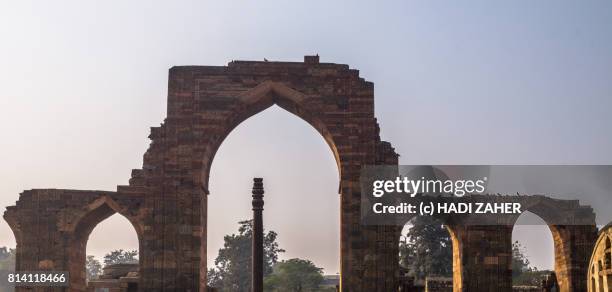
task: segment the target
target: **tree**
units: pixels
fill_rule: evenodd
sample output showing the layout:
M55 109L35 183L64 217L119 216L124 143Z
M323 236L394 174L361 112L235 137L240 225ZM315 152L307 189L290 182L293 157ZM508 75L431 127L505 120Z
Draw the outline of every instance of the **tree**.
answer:
M542 284L542 280L546 279L552 272L548 270L541 270L533 269L535 270L526 271L515 277L513 277L513 286L535 286L540 287Z
M96 279L101 275L102 271L102 266L100 262L92 255L88 255L86 258L86 265L87 279L88 281Z
M15 261L16 253L15 249L11 248L4 247L0 248L0 270L10 271L14 271L15 267Z
M223 291L249 291L251 283L250 275L252 247L252 220L239 222L238 234L225 235L224 240L224 247L219 250L219 254L215 260L215 267L207 272L208 282L208 286L217 288ZM277 232L270 231L264 234L264 277L272 273L272 268L278 261L278 254L284 252L276 242Z
M512 269L513 285L540 286L543 279L545 279L553 271L545 270L540 271L535 267L530 266L530 262L528 258L525 254L525 250L523 246L516 240L512 245Z
M0 291L14 291L14 284L10 283L6 281L8 274L15 272L15 266L16 250L11 248L3 247L0 250Z
M138 264L138 250L126 251L122 249L112 251L104 256L104 265L106 266L116 264Z
M522 273L527 272L533 270L530 266L530 262L525 254L523 246L516 240L512 245L512 270L513 278L520 276Z
M283 261L276 264L273 269L273 273L266 277L264 281L265 290L275 292L292 292L321 291L320 286L324 279L323 276L322 269L315 266L311 261L295 258L289 260Z
M427 216L417 216L412 221L413 225L406 237L406 241L400 243L400 264L409 270L409 274L419 279L423 279L428 276L446 276L448 277L452 275L452 244L450 236L445 227L434 218Z

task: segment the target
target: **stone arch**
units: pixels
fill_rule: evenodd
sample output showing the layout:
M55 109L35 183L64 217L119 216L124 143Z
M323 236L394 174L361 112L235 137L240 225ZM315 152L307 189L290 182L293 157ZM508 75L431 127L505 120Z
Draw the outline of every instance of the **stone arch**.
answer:
M476 221L470 216L461 216L442 218L451 229L454 241L454 268L453 273L454 291L464 291L497 289L501 291L512 291L512 272L511 268L512 252L512 230L520 214L507 216L500 216L490 222ZM530 211L544 220L551 232L555 246L555 269L558 280L560 291L584 291L589 284L584 276L588 271L589 267L588 262L596 230L593 210L589 207L580 205L577 200L561 200L549 198L539 195L524 195L516 197L480 195L474 195L468 199L480 202L508 202L521 203L524 211ZM443 196L439 200L447 200Z
M374 113L374 84L361 77L358 71L344 64L320 63L318 56L306 56L303 62L275 62L233 61L225 66L177 66L169 69L167 113L162 125L150 128L151 143L143 157L142 169L133 169L128 185L119 185L116 192L44 189L27 191L21 194L16 206L10 208L4 215L18 219L17 229L23 228L21 252L20 270L37 270L39 259L51 261L56 269L69 270L71 265L80 265L85 239L77 233L88 234L98 222L116 212L126 216L135 227L141 246L141 278L139 287L144 291L203 291L206 287L206 246L208 181L211 163L218 148L227 134L242 121L274 104L300 117L318 130L331 148L339 168L341 272L341 291L387 291L397 287L397 262L397 246L392 244L397 231L393 226L362 226L359 207L361 203L360 171L362 165L398 165L398 156L391 144L380 139L380 129ZM77 274L75 291L83 290L84 276ZM90 203L106 194L113 200L103 198L95 204Z
M342 167L341 156L334 140L334 137L320 117L308 110L305 103L307 96L300 92L280 82L264 81L255 87L237 95L240 105L223 121L224 128L220 134L212 138L206 145L205 151L203 155L203 167L202 172L203 188L208 194L209 190L209 177L212 164L215 156L222 143L235 128L251 117L260 113L272 106L276 105L306 122L310 125L319 133L329 146L337 165L338 169L339 177L342 177Z
M118 203L107 195L103 195L84 207L84 211L79 215L72 226L70 241L68 247L70 251L68 254L68 267L70 275L70 286L72 291L86 291L87 287L85 270L86 256L86 249L89 236L96 226L111 216L117 213L125 217L132 225L137 235L139 243L139 250L142 250L142 229L138 223ZM139 260L142 265L143 258L140 255Z
M266 230L273 230L281 235L278 242L286 251L281 258L304 257L313 261L327 273L335 273L339 271L340 254L339 237L340 228L339 219L340 214L338 190L339 176L336 161L328 145L316 129L299 117L275 104L248 118L234 128L224 140L216 153L211 166L208 205L207 261L209 269L215 266L214 261L218 250L223 247L224 237L238 221L251 218L251 202L244 197L249 194L249 183L252 179L251 175L263 177L266 191L264 214ZM296 233L301 227L309 231ZM232 208L232 214L226 213L227 208ZM293 211L293 206L301 206ZM278 218L288 218L279 222ZM245 182L236 184L231 182ZM318 225L322 228L312 227ZM290 141L285 137L291 137Z
M523 205L523 213L526 211L530 212L541 219L545 222L552 235L553 239L555 260L554 261L554 271L556 275L560 291L569 291L567 287L569 281L567 278L567 274L563 272L568 269L571 264L567 255L565 252L566 248L564 245L566 244L562 237L561 232L558 227L548 222L558 222L558 215L561 215L557 208L546 198L542 197L538 197L533 200L529 201L527 205ZM512 226L516 226L516 222L521 215L515 217Z
M557 226L549 224L547 220L551 220L551 216L545 216L539 215L548 213L548 209L543 214L541 204L538 208L534 208L527 206L520 215L514 218L512 228L513 232L516 228L518 219L527 213L531 213L538 218L543 221L553 240L553 250L554 258L553 269L557 277L557 280L560 286L567 284L567 282L562 275L562 271L566 270L570 263L565 252L565 242L561 238L560 230ZM514 243L514 238L512 240Z
M598 238L593 249L589 264L588 275L587 277L589 285L588 290L590 292L603 292L612 291L612 275L610 272L612 267L606 265L606 261L612 250L612 222L600 230Z
M514 201L521 203L521 209L523 212L527 211L532 213L540 218L550 226L553 225L595 225L594 215L591 208L586 206L581 206L577 200L564 200L556 199L542 195L528 195L519 197ZM512 224L515 224L520 214L512 218ZM590 213L584 211L590 211Z
M340 64L320 63L317 56L306 56L304 62L268 62L234 61L225 66L180 66L170 68L167 118L161 127L152 128L151 135L152 143L145 157L145 164L152 174L164 175L166 189L159 183L160 200L173 200L179 203L187 202L200 206L200 210L192 212L200 215L199 220L194 216L178 218L176 224L200 227L199 239L191 242L199 244L200 257L191 262L199 262L199 266L181 266L181 273L191 277L199 276L200 290L205 289L206 250L207 196L210 192L208 182L211 165L217 150L231 130L248 118L275 104L312 125L323 137L331 149L337 163L340 177L339 189L341 210L340 220L341 270L340 274L342 290L370 290L376 287L392 287L395 282L396 267L390 267L387 262L397 262L396 250L384 249L380 237L390 244L395 231L381 226L361 226L359 209L361 190L359 179L362 165L397 164L397 155L390 144L380 139L378 123L374 115L374 85L359 76L359 71ZM182 253L177 258L191 258L192 253ZM173 242L169 242L164 248L169 250Z
M595 215L590 207L581 206L577 200L563 200L555 199L541 195L524 196L520 200L523 212L527 211L532 213L542 219L547 225L553 237L555 262L554 269L560 291L573 291L587 288L589 284L585 279L583 275L589 272L588 258L591 245L591 241L596 228L595 221ZM520 215L512 217L512 226L514 226Z
M203 183L202 188L206 194L214 194L214 191L209 188L210 173L214 159L219 149L225 140L235 128L252 117L275 105L304 121L314 128L324 140L329 147L336 163L339 183L337 192L341 194L342 176L343 165L341 155L333 135L318 114L310 111L305 103L307 96L300 92L280 82L264 81L261 84L238 95L240 105L229 115L223 121L224 128L220 134L209 141L206 145L203 157L202 181ZM208 256L207 245L207 234L202 232L202 241L203 245L201 249L202 259L202 266L206 268L200 272L202 277L206 275L207 266L206 260ZM208 208L207 199L202 208ZM203 218L205 225L207 218ZM207 214L206 210L202 213Z

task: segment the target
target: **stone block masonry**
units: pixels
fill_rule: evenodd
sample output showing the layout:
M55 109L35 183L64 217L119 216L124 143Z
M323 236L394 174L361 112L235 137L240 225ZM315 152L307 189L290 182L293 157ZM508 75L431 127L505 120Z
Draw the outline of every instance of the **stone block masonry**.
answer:
M17 242L17 271L40 270L70 271L70 288L18 288L17 291L86 291L85 268L85 250L89 234L97 224L115 213L125 216L133 225L138 235L140 254L138 291L206 291L206 242L208 195L220 195L209 189L209 171L216 152L227 135L241 122L273 105L277 105L312 125L328 144L336 159L340 180L338 188L341 202L340 231L341 292L397 291L399 283L398 246L401 226L365 226L360 223L361 192L359 180L361 167L365 165L398 165L398 156L390 143L381 140L378 123L374 114L374 84L360 77L359 71L342 64L321 63L318 56L306 56L303 62L274 62L234 61L225 66L180 66L169 69L167 117L160 126L152 127L149 136L151 143L143 158L142 168L133 170L128 185L118 186L116 192L43 189L24 191L15 206L8 207L3 216L14 232ZM511 227L464 227L448 224L453 239L454 263L454 291L511 291ZM583 291L586 286L586 266L595 235L594 225L590 226L554 226L556 247L558 242L558 278L565 281L561 291Z

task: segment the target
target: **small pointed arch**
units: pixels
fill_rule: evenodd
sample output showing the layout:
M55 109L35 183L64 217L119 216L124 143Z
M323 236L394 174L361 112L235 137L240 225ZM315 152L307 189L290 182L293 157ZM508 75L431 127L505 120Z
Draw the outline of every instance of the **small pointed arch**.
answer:
M128 220L136 233L138 240L139 250L142 251L142 229L127 213L117 202L107 195L103 195L84 207L84 212L78 217L73 226L69 247L71 251L69 254L69 259L70 287L76 291L84 291L87 289L86 272L86 252L87 244L90 235L96 226L114 214L120 214ZM140 264L142 264L142 257L139 257Z
M560 247L555 241L555 234L558 231L552 226L547 223L546 219L541 216L537 213L529 211L523 211L514 223L512 229L512 243L520 242L521 246L525 248L525 255L530 258L530 263L536 266L539 270L554 269L556 257L553 249Z
M527 271L519 269L523 266L524 262L520 261L514 262L518 254L514 254L515 248L519 248L520 254L528 258L529 263L528 268L534 267L541 272L549 270L554 273L557 284L561 291L565 291L571 284L570 279L564 271L568 269L571 259L567 251L568 247L567 241L563 239L568 237L567 230L555 225L549 225L548 220L552 217L544 217L540 215L549 213L537 211L548 210L548 200L535 197L538 206L546 208L531 208L523 211L520 215L516 217L512 229L512 235L511 239L512 247L512 273L513 281L526 278L521 275ZM517 283L523 285L529 284L524 282ZM514 265L514 263L521 263L521 265ZM520 245L515 246L516 242Z
M92 202L85 207L85 212L82 213L74 223L72 231L75 234L83 236L88 236L95 227L98 224L114 214L118 213L127 218L130 223L132 224L138 235L139 239L141 238L142 232L141 226L135 222L132 217L127 215L127 211L108 195L103 195Z

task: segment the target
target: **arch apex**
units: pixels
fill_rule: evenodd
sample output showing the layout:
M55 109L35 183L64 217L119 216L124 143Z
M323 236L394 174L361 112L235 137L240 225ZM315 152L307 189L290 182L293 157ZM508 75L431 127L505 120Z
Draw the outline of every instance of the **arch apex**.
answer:
M239 97L240 101L246 104L252 104L257 103L263 100L268 100L273 103L273 99L276 97L284 98L289 100L298 104L302 104L306 97L304 94L288 86L281 82L268 80L261 83L253 88L242 93Z

